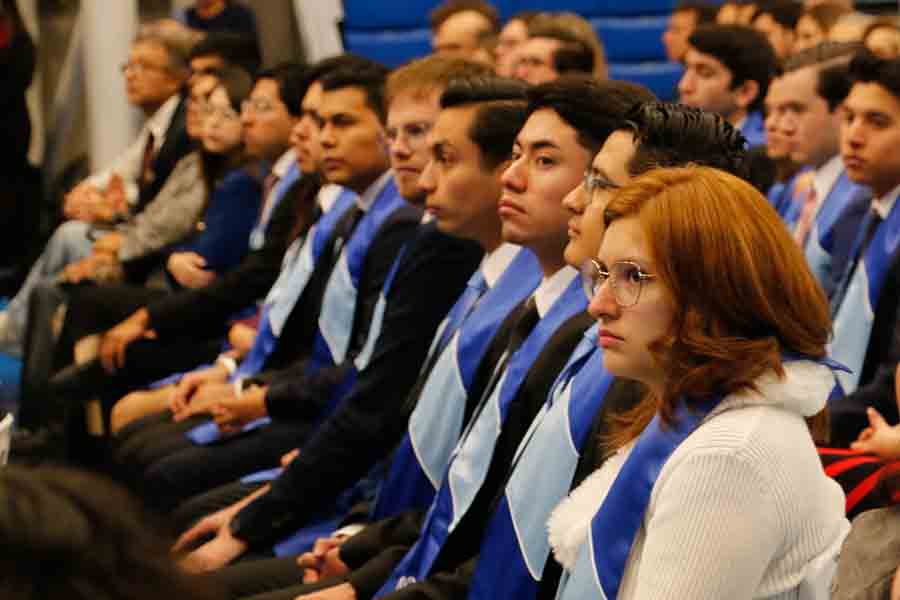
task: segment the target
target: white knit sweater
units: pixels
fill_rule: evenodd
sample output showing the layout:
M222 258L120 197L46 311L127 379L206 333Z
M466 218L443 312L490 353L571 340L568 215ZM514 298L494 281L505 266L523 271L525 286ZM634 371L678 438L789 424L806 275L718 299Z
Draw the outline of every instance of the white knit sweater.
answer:
M845 497L839 485L824 474L803 417L815 414L823 407L834 380L826 367L808 362L787 363L785 380L778 380L773 373L757 380L759 391L727 397L671 455L654 486L643 524L635 538L620 588L619 599L727 600L806 598L799 588L817 561L832 564L850 527L844 513ZM589 477L556 508L548 524L554 556L570 570L586 537L589 522L602 502L631 449L626 446Z

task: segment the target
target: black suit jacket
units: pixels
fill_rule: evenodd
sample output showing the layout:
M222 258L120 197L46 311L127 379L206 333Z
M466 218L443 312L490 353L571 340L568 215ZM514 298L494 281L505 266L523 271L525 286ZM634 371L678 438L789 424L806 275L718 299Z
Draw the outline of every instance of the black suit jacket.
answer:
M233 314L250 305L266 294L277 278L284 254L294 232L301 205L308 200L309 191L307 177L301 177L288 191L271 215L263 245L260 249L250 251L240 264L202 289L183 290L160 299L147 305L150 318L150 326L162 337L168 336L177 337L184 335L186 326L190 326L192 334L213 332L220 333L224 324Z
M404 431L410 408L406 398L415 381L437 326L456 300L479 261L482 252L477 245L442 234L432 225L423 225L407 248L387 302L382 331L371 360L336 410L302 448L301 454L272 486L271 491L243 510L234 528L242 539L261 547L302 526L314 510L330 504L339 493L362 477L397 444ZM290 376L273 380L266 396L271 416L292 419L316 417L332 391L318 379Z

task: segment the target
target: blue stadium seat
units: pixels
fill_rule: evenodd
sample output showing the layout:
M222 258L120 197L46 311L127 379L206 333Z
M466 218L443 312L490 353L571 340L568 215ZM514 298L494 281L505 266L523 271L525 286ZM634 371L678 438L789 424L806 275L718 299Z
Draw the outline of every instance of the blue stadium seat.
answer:
M608 62L614 63L653 61L666 61L666 56L661 37L667 26L668 16L656 16L654 17L607 18L592 19L591 23L603 43L606 50Z
M398 30L407 28L411 29L428 27L428 17L431 10L440 3L440 0L403 0L402 2L394 0L389 1L367 0L344 0L344 24L347 29L358 30Z
M430 37L430 29L361 31L351 30L344 30L344 41L346 50L380 62L392 68L403 64L411 59L427 55L431 52Z
M660 100L668 101L677 99L677 85L683 70L682 66L677 63L654 62L650 63L613 63L609 65L611 79L632 81L644 85L654 92Z

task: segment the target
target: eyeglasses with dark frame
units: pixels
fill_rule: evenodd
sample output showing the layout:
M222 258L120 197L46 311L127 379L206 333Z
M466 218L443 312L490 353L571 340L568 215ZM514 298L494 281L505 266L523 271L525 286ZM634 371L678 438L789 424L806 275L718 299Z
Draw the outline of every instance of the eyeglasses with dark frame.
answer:
M632 261L625 260L616 262L607 268L595 259L588 259L581 266L581 278L584 291L590 302L599 292L603 284L609 280L613 297L617 305L622 308L629 308L637 304L645 282L657 276L645 272L640 265Z

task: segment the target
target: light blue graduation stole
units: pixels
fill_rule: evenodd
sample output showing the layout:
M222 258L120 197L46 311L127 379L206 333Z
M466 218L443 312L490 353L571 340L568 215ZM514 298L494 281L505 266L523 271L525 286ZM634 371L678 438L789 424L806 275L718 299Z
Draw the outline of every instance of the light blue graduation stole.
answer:
M469 600L492 600L497 598L534 599L550 552L546 523L552 511L569 492L582 450L596 415L602 406L613 377L603 366L603 352L597 346L597 325L587 331L551 390L548 401L536 418L521 444L504 494L486 528L475 573L470 585Z
M710 411L718 405L722 397L715 397L688 409L683 401L676 409L674 426L663 425L658 414L638 437L631 451L599 509L591 521L586 542L582 546L574 568L570 573L564 572L557 595L557 600L580 600L586 598L613 599L617 596L634 540L643 521L656 480L668 459L677 448L703 421ZM845 368L829 358L815 361L828 366L838 375ZM782 362L804 359L795 355L784 355Z
M382 226L396 211L409 205L397 190L395 180L391 177L360 221L337 261L325 288L312 355L309 362L311 370L342 364L346 358L353 327L357 301L359 279L362 273L368 251Z
M291 186L300 178L302 174L296 161L293 161L285 174L272 188L269 194L272 199L263 212L251 232L249 239L249 248L252 250L258 250L262 248L265 242L265 235L272 215ZM265 205L265 198L262 198L262 204Z
M516 255L493 286L479 298L478 286L470 285L453 307L435 336L426 365L437 357L410 416L407 434L393 456L390 467L380 488L371 515L374 521L414 508L426 508L431 502L445 472L449 458L462 430L468 393L485 353L503 322L514 308L534 292L542 278L541 268L532 251L522 248ZM483 282L480 269L471 278Z
M861 262L854 270L851 278L845 275L843 283L845 290L838 290L835 297L836 309L834 316L834 334L829 351L835 360L847 366L851 372L837 374L844 394L850 394L856 390L867 350L880 294L887 275L900 247L900 202L895 202L887 218L879 226L863 256ZM871 208L861 223L851 258L859 255L865 233L874 216ZM856 260L851 260L847 270L852 269Z
M357 287L364 265L368 250L384 222L407 203L399 194L392 177L362 217L342 250L325 287L319 321L319 328L316 334L312 355L307 364L307 372L314 372L318 369L336 365L343 361L352 332L357 296ZM187 435L194 443L207 444L219 439L218 427L211 421L189 431ZM250 422L242 428L243 432L251 431L272 422L268 416ZM330 343L322 330L323 318L327 326Z
M522 383L536 360L554 334L567 320L584 311L587 305L580 278L576 277L539 322L520 348L509 359L497 384L486 399L482 410L476 409L476 414L454 450L445 476L426 517L419 539L405 556L376 596L385 594L427 577L446 540L467 512L481 487L490 466L493 452L511 403L516 396Z
M286 321L308 282L318 261L334 234L335 227L341 219L353 206L356 200L356 194L347 189L343 189L332 205L311 228L299 249L286 256L285 263L263 306L257 334L253 346L231 379L250 377L258 373L273 350Z
M741 126L740 131L746 139L748 144L748 149L766 144L766 136L763 117L761 113L757 111L750 111L747 114Z
M832 253L834 248L833 231L836 224L840 222L847 212L853 205L859 194L867 193L865 189L849 180L844 169L822 203L817 214L806 242L804 250L810 269L829 296L833 293L834 281L832 270Z

